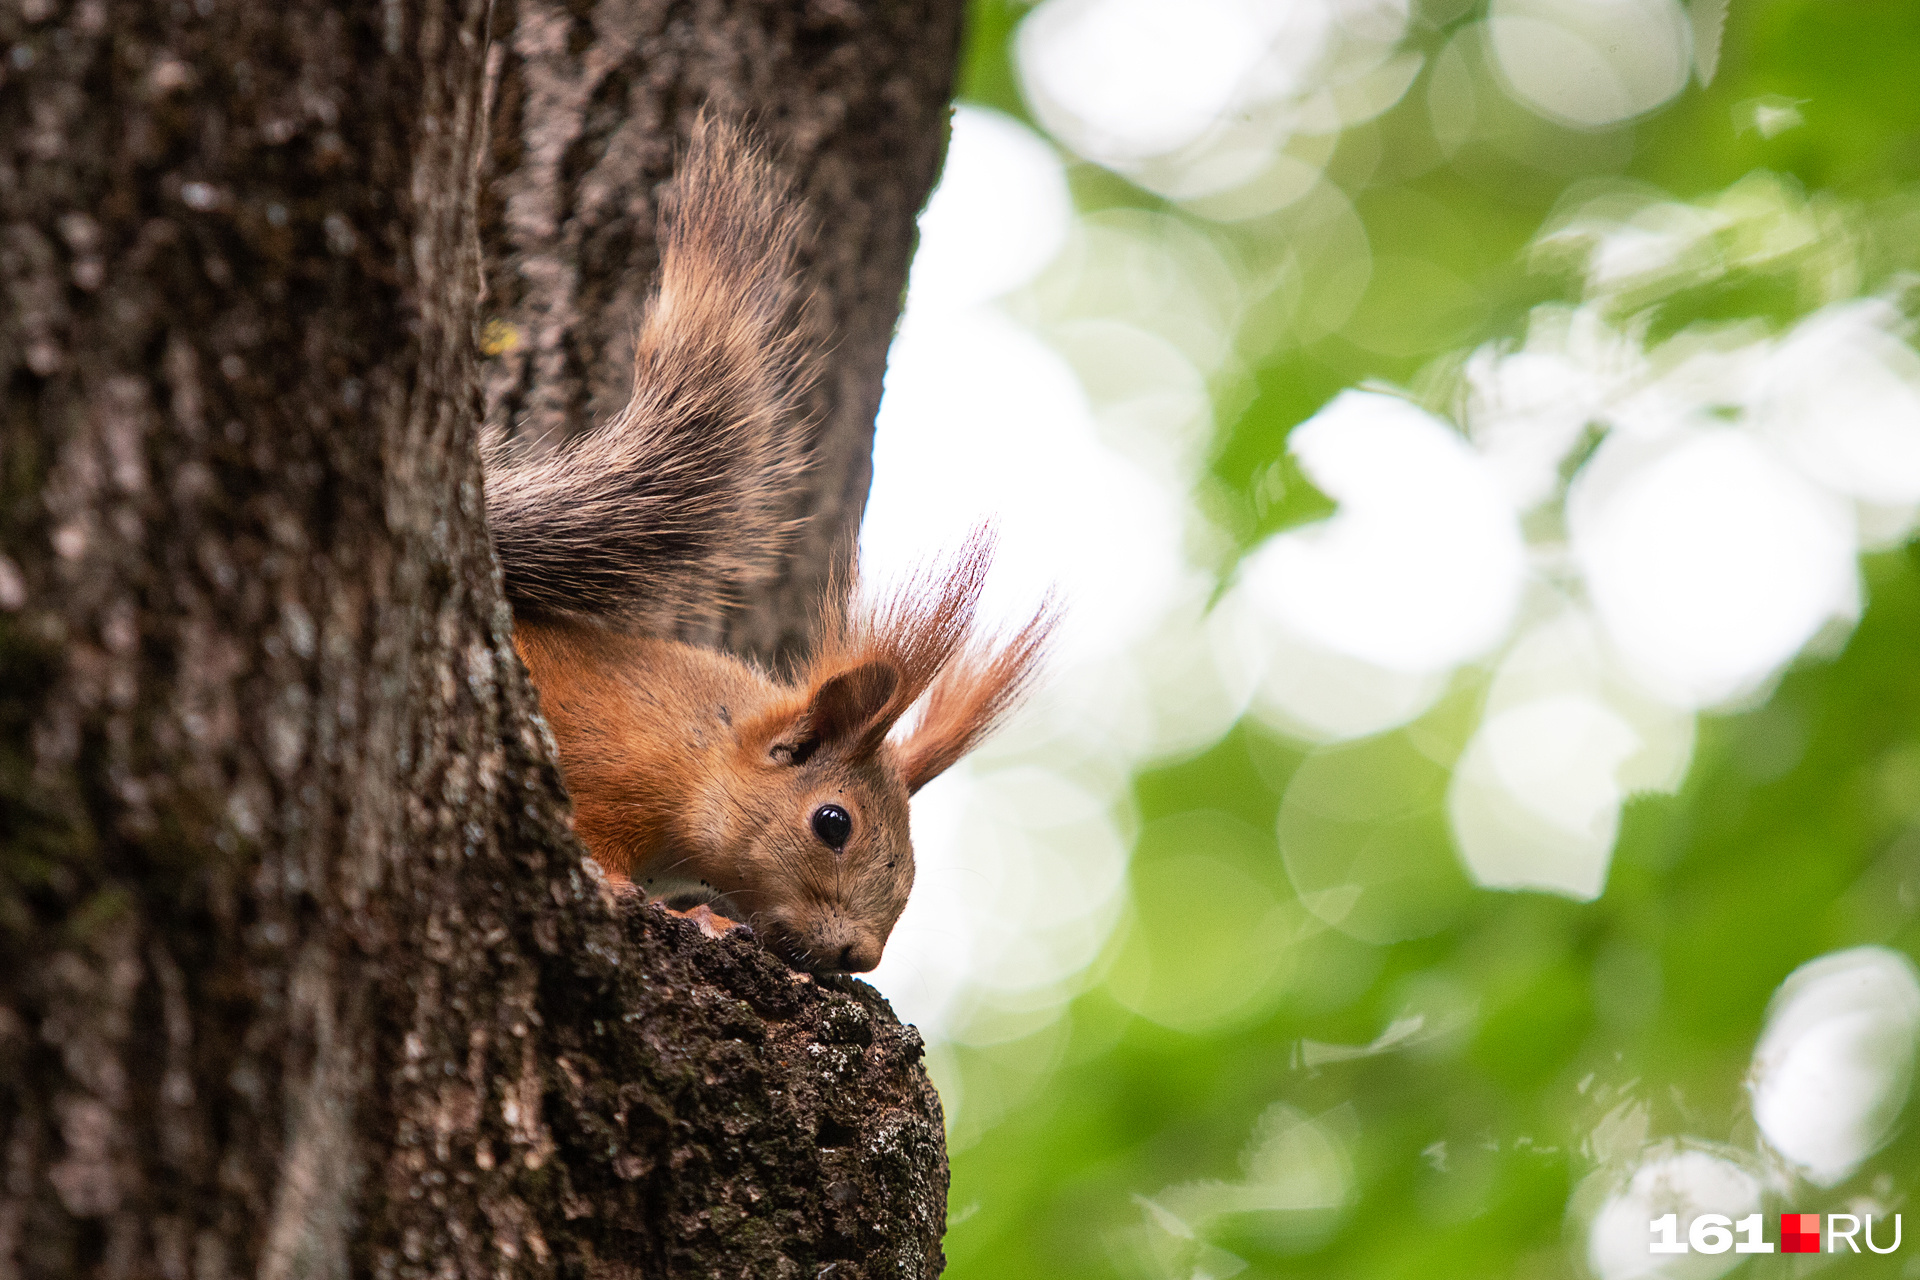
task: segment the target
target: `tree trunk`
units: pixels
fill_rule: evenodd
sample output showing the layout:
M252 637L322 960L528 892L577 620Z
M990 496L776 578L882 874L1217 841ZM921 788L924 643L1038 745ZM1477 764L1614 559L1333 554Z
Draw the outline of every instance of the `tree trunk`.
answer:
M701 102L757 119L815 204L814 324L835 343L817 406L820 463L795 512L813 517L781 590L751 604L732 639L765 654L793 645L826 554L859 514L872 407L919 204L934 174L956 41L956 2L586 3L495 11L491 59L486 1L14 0L0 11L0 1213L0 1276L589 1275L934 1275L947 1185L938 1103L918 1064L919 1040L863 985L796 976L748 940L705 941L685 922L612 902L575 844L487 545L474 433L482 412L475 334L488 318L487 412L569 429L601 412L630 371L619 350L650 269L654 194ZM488 85L498 105L498 199L480 205Z

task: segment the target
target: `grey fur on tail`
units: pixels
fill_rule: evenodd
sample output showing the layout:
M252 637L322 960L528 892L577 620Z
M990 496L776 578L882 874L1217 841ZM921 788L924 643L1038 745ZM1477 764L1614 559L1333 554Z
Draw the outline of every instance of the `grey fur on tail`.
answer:
M795 324L798 301L793 262L803 231L802 214L783 183L739 129L704 116L697 124L662 221L659 281L638 336L633 399L617 418L543 456L529 456L499 442L487 446L487 512L510 604L519 615L585 615L624 629L662 630L710 615L725 602L725 591L768 578L789 538L788 502L805 463L806 424L799 404L811 374Z

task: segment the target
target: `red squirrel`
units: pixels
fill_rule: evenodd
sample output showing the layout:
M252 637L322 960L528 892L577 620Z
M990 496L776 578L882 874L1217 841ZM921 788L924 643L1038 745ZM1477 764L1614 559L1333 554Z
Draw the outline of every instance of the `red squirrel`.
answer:
M876 966L914 880L908 797L971 749L1012 706L1031 679L1055 620L1049 605L999 644L977 637L974 614L991 553L991 538L977 533L947 568L924 572L881 601L862 606L846 577L828 595L812 651L790 676L775 675L730 655L680 642L668 633L727 607L726 585L768 581L791 532L786 506L806 463L801 402L813 365L799 338L794 260L804 226L799 206L741 131L706 117L698 123L662 219L658 282L638 335L633 399L616 419L541 456L492 443L487 448L487 513L515 622L515 640L555 739L579 837L611 878L667 902L703 899L744 922L793 967L818 972L867 972ZM916 703L923 711L902 735L892 731Z

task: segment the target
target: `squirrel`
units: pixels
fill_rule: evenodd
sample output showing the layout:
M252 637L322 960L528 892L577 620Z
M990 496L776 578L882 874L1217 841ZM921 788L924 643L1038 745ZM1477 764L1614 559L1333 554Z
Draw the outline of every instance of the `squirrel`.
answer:
M786 676L672 637L683 624L716 618L733 602L726 585L770 581L793 528L786 509L808 463L803 399L814 372L795 320L801 299L794 268L805 227L800 205L742 130L705 115L697 123L661 218L659 275L638 334L632 400L614 420L541 455L492 439L485 446L486 510L515 626L515 646L534 683L573 805L575 832L618 888L672 904L695 899L723 910L722 930L740 920L794 968L821 973L873 970L914 883L908 798L968 752L1014 705L1032 679L1058 615L1051 602L998 642L979 636L974 614L992 554L991 534L977 530L945 568L923 569L882 600L860 603L849 571L834 575L809 654ZM923 709L908 730L892 732L916 703Z

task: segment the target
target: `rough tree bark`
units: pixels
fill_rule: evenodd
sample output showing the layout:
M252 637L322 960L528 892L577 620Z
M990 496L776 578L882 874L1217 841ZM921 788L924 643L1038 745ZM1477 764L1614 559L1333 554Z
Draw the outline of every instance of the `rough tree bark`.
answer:
M913 1034L864 986L799 979L747 940L710 941L650 909L619 910L583 863L510 635L481 521L477 331L490 317L486 411L570 429L604 409L650 261L654 195L699 104L752 111L815 203L814 324L838 344L818 404L822 467L798 514L816 514L783 588L750 609L733 639L765 653L794 643L810 585L864 493L866 436L918 205L933 177L957 36L958 0L522 1L495 14L490 75L487 0L9 0L0 15L0 1276L449 1275L925 1275L939 1270L946 1174L938 1111ZM488 84L497 91L499 199L479 212Z

